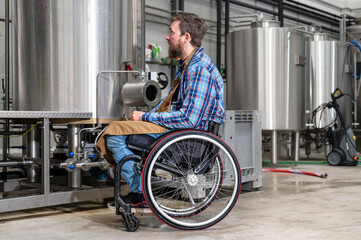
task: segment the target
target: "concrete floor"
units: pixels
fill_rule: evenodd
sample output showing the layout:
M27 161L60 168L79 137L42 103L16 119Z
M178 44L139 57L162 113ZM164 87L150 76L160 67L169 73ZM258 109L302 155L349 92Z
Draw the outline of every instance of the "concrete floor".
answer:
M139 217L141 225L137 232L131 233L125 231L121 217L116 215L107 208L100 204L90 203L24 211L4 214L0 214L0 240L34 239L39 240L45 239L50 240L63 239L72 240L77 239L95 240L104 239L108 240L115 239L212 239L278 239L361 239L361 172L361 166L353 167L333 167L326 165L310 165L284 166L280 168L296 169L307 171L328 173L328 178L324 179L311 176L283 173L263 173L263 188L256 192L250 192L242 193L235 208L222 222L208 229L200 231L180 231L167 226L159 221L155 216L148 214Z

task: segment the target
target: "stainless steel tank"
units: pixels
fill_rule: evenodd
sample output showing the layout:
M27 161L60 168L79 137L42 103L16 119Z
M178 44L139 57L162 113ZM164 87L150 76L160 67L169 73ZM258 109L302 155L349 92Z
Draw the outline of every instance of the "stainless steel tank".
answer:
M121 118L127 110L119 95L122 85L128 80L125 74L105 74L100 77L99 115L97 115L96 99L97 75L100 71L111 70L120 70L124 61L129 60L134 70L141 70L139 58L140 54L139 33L139 1L133 0L120 1L116 0L46 0L42 1L34 0L15 0L12 7L13 25L13 75L14 80L13 103L13 110L39 111L92 112L94 117L106 118Z
M283 28L279 27L279 23L274 21L260 21L252 24L252 28L237 31L230 33L227 38L227 93L227 109L232 110L260 110L262 113L262 130L301 130L305 128L304 114L305 110L305 54L304 35L296 31L292 28Z
M307 104L306 108L308 113L307 118L310 119L313 111L319 106L323 104L327 104L331 99L331 94L338 88L345 93L352 94L350 77L347 73L347 67L350 63L350 58L347 44L330 38L327 34L320 33L316 33L312 36L307 38L306 44L307 60L307 78L306 82L307 96ZM313 123L316 127L320 128L328 126L335 120L336 114L334 110L327 108L323 111L319 111L315 116ZM343 97L338 100L341 112L348 126L352 124L352 103L350 97Z

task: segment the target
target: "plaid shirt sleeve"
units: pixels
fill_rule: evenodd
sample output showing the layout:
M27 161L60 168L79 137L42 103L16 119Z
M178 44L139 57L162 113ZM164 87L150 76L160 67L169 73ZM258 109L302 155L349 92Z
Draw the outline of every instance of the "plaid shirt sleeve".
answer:
M210 76L210 74L205 67L201 66L196 67L188 70L188 72L184 77L183 81L185 82L186 86L184 86L185 96L181 105L179 109L175 109L174 111L157 113L158 112L148 112L143 115L142 120L152 122L170 129L181 128L193 128L199 125L203 118L203 116L206 112L207 107L210 102L210 97L212 93L212 82Z
M151 112L156 112L159 107L165 98L164 96L161 100L155 107L148 111Z

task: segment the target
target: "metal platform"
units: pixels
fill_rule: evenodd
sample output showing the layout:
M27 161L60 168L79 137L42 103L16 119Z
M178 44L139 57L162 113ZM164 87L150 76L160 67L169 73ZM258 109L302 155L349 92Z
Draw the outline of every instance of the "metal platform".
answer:
M50 125L51 119L67 119L71 118L78 119L88 119L92 117L92 113L86 112L65 112L43 111L0 111L0 119L39 119L42 123L42 137L41 148L43 158L41 160L41 194L30 196L0 199L0 213L21 210L70 203L113 197L114 195L114 187L106 187L83 189L75 189L71 191L55 192L51 192L50 185Z
M71 118L78 119L87 119L92 118L92 113L90 112L70 112L50 111L0 111L0 119L29 119L27 118L36 119L48 118L51 119Z

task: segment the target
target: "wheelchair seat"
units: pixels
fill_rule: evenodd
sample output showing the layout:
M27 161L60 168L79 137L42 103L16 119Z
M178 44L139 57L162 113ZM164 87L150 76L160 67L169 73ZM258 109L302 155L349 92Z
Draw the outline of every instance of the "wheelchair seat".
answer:
M140 134L132 135L128 136L126 141L127 147L135 153L140 155L144 152L149 153L152 148L153 148L155 144L154 143L158 142L160 139L165 137L168 135L173 133L177 131L186 130L194 130L192 129L176 129L166 133L158 138L154 138L146 134ZM210 121L208 124L208 129L207 131L218 136L219 132L220 125L216 122Z

